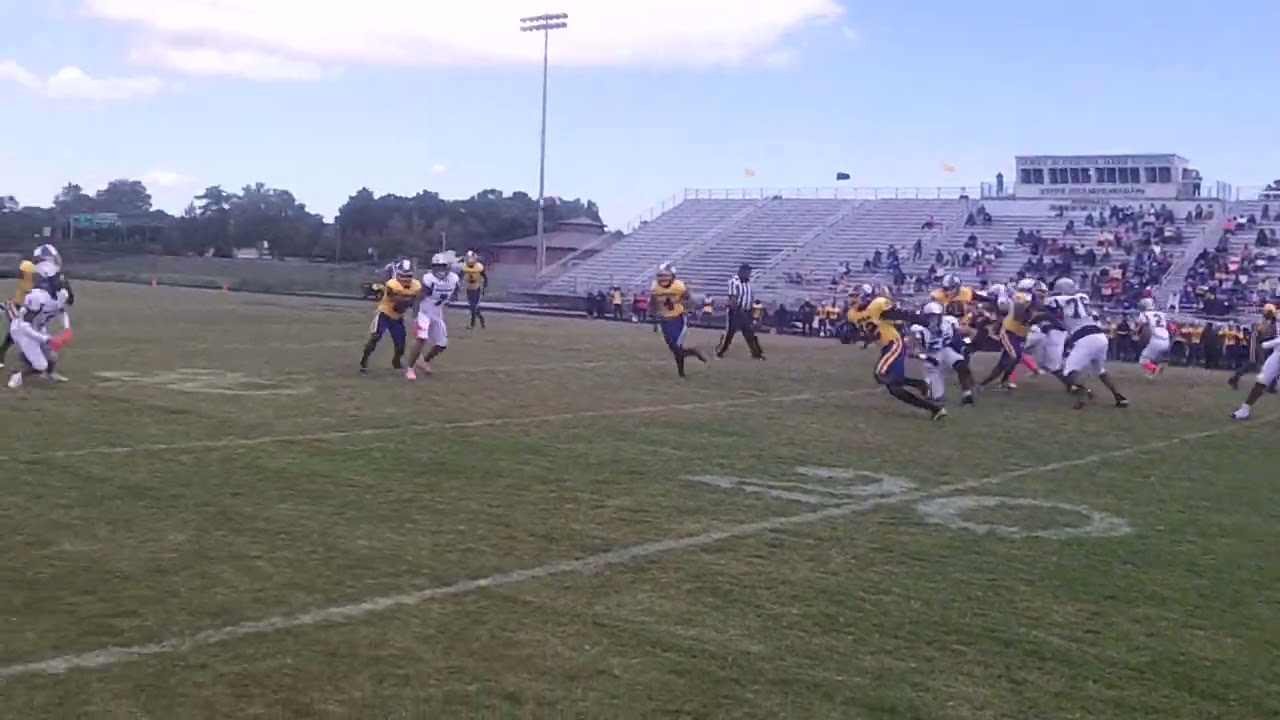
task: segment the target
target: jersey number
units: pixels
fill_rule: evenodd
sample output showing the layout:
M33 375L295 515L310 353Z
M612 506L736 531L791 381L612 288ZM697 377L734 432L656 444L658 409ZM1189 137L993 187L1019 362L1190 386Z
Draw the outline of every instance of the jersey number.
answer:
M870 340L878 340L879 336L879 328L878 323L871 321L864 321L858 324L859 328L866 337Z
M449 298L449 294L435 295L433 305L438 306L442 306L447 302Z

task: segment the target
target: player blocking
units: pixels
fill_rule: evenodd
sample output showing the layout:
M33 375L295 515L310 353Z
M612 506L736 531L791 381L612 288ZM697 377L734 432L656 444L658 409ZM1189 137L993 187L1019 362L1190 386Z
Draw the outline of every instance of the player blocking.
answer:
M421 284L413 276L412 264L407 258L401 258L386 267L390 276L385 282L375 315L370 325L369 332L360 363L360 371L362 375L367 373L369 360L384 334L390 334L394 349L392 367L397 370L402 369L402 359L406 349L406 333L403 316L416 302L422 288Z
M13 390L22 387L24 375L33 374L39 375L50 381L65 382L66 378L56 372L57 355L72 336L70 321L66 308L75 301L62 272L61 257L52 245L41 245L33 254L34 261L22 261L19 270L19 279L13 302L8 304L9 326L0 354L15 345L19 350L21 366L10 375L7 385ZM60 315L63 330L55 335L50 331L49 324Z

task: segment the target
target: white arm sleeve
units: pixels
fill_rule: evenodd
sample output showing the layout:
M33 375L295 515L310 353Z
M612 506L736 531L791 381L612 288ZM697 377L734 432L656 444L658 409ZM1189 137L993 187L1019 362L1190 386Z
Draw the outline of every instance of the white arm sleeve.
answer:
M1272 339L1264 342L1261 344L1261 348L1269 350L1273 349L1280 348L1280 336Z

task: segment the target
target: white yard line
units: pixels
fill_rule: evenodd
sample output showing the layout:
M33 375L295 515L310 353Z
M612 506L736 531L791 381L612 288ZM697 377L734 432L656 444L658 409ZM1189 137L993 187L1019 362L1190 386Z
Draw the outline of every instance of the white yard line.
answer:
M620 417L676 411L690 411L747 405L801 401L850 396L879 392L875 387L856 390L786 395L765 395L709 401L596 410L587 410L553 414L488 418L442 423L399 426L393 429L398 433L405 432L537 424L604 417ZM392 428L381 427L282 435L251 437L233 437L172 443L160 443L129 446L103 446L69 450L55 450L25 455L0 455L0 462L34 462L49 459L102 455L121 455L134 453L246 447L282 443L316 441L387 434Z
M640 544L573 560L561 561L407 593L375 597L359 602L240 623L151 643L130 646L112 647L0 667L0 682L31 674L59 674L78 669L101 668L151 656L181 653L245 637L271 634L291 629L355 621L373 613L418 605L438 599L559 575L584 574L662 554L704 547L727 539L745 537L846 516L879 507L988 486L1027 475L1065 469L1220 435L1248 425L1238 424L1064 461L1009 471L980 478L941 486L932 490L870 499L797 515L778 516L695 535ZM1252 425L1273 421L1275 416L1255 421ZM777 400L763 397L756 401Z

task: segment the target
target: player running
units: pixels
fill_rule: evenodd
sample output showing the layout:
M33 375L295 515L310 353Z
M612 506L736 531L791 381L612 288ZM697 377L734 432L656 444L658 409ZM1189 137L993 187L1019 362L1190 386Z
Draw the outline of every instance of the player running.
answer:
M66 309L71 293L62 286L60 267L52 262L46 261L35 265L33 285L17 308L9 329L9 335L19 350L24 368L13 371L7 383L9 388L16 389L22 387L24 374L40 374L49 381L66 382L66 378L56 372L57 353L72 337L70 319ZM56 335L51 335L48 326L51 321L61 315L62 331Z
M1060 318L1067 333L1071 348L1065 360L1063 371L1071 393L1076 399L1075 408L1080 410L1088 399L1092 399L1092 393L1080 381L1085 370L1092 372L1112 392L1116 407L1128 407L1129 401L1119 391L1107 372L1105 364L1109 348L1109 340L1096 314L1091 310L1088 296L1079 292L1075 280L1063 277L1054 282L1053 295L1048 302L1056 317Z
M487 288L488 280L484 265L478 259L477 254L473 251L468 251L461 266L461 275L465 288L467 301L470 312L470 323L468 329L474 329L478 320L481 328L485 329L485 321L479 306L483 293Z
M704 363L708 362L705 357L697 348L684 346L684 341L688 327L685 311L690 299L690 293L685 283L677 278L675 269L670 263L664 263L659 268L650 289L650 307L655 319L655 330L660 328L665 342L675 360L679 377L685 377L685 360L689 357L693 357Z
M1280 322L1273 306L1268 313L1264 311L1264 320L1255 331L1255 336L1260 335L1267 338L1258 342L1259 352L1270 351L1270 354L1262 365L1256 378L1255 383L1244 403L1232 414L1232 418L1238 420L1247 420L1251 415L1252 407L1265 393L1273 391L1280 378Z
M432 373L430 363L447 349L448 337L444 314L448 302L455 296L460 284L459 276L451 270L448 256L440 252L432 257L430 271L422 277L420 294L417 304L414 345L410 348L408 367L404 375L410 382L417 379L417 369L428 375ZM424 345L429 342L431 346L426 355L419 361Z
M1140 312L1135 322L1139 336L1147 338L1139 360L1141 366L1147 373L1148 379L1154 379L1160 372L1163 364L1167 361L1171 344L1168 327L1168 320L1164 313L1156 310L1154 302L1151 298L1142 298L1139 303Z
M369 329L370 335L364 347L359 369L362 375L367 373L369 360L384 333L390 334L394 348L392 367L397 370L402 368L401 362L405 351L406 335L403 316L416 302L421 291L421 283L413 278L412 263L407 259L399 259L389 267L392 277L384 283L377 309Z
M962 391L962 404L972 404L974 400L974 379L968 363L966 344L973 331L962 326L957 318L946 314L943 306L935 300L925 304L919 318L922 322L911 327L915 342L916 356L924 365L924 379L929 387L928 399L939 405L943 402L945 390L944 370L952 370L957 375Z

